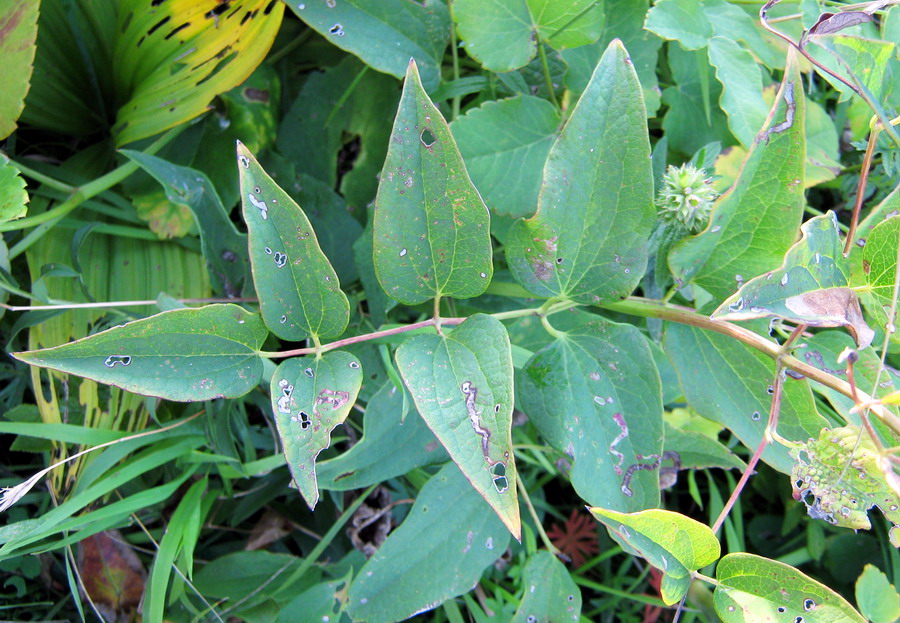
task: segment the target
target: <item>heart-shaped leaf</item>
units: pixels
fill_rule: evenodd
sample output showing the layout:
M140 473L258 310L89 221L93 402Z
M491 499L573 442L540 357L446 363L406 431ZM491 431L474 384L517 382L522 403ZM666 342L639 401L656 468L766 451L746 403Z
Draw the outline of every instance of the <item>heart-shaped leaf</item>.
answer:
M634 513L621 513L601 508L590 508L592 514L651 564L664 573L660 589L663 600L668 604L676 603L684 596L689 586L693 572L716 561L720 555L720 544L709 527L679 513L658 509L651 509Z
M263 370L263 363L258 353L269 332L258 314L251 313L236 305L218 304L194 309L181 309L165 312L93 335L61 346L35 351L15 353L15 357L29 364L61 371L118 387L135 393L178 401L188 402L243 396L259 383Z
M316 458L321 451L329 447L331 432L345 420L356 400L363 378L360 362L351 354L344 351L333 351L318 357L295 357L280 364L273 375L271 383L271 400L277 426L284 449L284 453L294 481L310 508L315 508L319 497L316 473Z
M470 179L448 125L423 89L415 62L410 62L376 198L374 216L374 265L378 279L387 293L398 301L413 305L437 296L468 298L480 295L489 283L493 273L488 211Z
M247 148L239 142L237 148L244 218L248 227L250 257L253 276L263 318L271 331L283 339L297 341L311 337L335 337L343 333L349 320L349 302L342 290L336 273L319 245L309 220L298 205L266 173Z
M540 296L564 296L583 302L619 299L631 293L643 274L647 260L646 243L655 219L650 151L645 112L639 80L621 42L614 40L604 53L570 117L550 151L544 170L537 213L530 219L517 221L509 230L506 249L508 263L516 279L532 292Z
M443 335L416 335L402 344L396 351L397 367L412 396L419 413L475 488L494 509L517 540L521 531L516 488L517 476L512 447L511 430L513 403L513 371L510 342L505 327L491 316L477 314L470 317L450 333Z
M799 623L829 623L839 621L843 623L865 623L865 619L842 597L824 585L810 578L789 565L755 555L743 553L734 553L724 556L718 564L716 571L717 583L714 594L715 611L725 623L742 623L760 620L760 613L770 613L769 620L781 620Z

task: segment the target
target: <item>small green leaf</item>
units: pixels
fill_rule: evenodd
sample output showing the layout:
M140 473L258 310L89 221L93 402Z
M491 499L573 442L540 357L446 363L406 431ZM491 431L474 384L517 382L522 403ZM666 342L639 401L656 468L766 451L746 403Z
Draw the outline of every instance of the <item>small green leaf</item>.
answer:
M767 422L772 396L775 367L770 358L729 337L685 325L670 323L666 325L663 347L677 372L687 402L699 415L728 427L748 448L755 449L761 441ZM788 439L804 439L816 435L828 422L817 413L810 385L787 380L784 387L778 426L778 433ZM777 470L788 474L794 463L783 446L770 443L763 452L762 459Z
M621 513L601 508L590 508L593 515L651 564L664 573L660 589L663 601L670 605L679 601L686 593L693 572L716 561L720 555L720 545L715 535L709 527L679 513L658 509L651 509L634 513Z
M419 413L475 488L494 509L515 537L520 538L521 531L516 486L517 476L511 440L511 430L513 403L513 372L510 342L504 326L491 316L476 313L447 335L417 335L404 342L396 351L398 369L412 396Z
M29 89L36 49L37 25L40 4L40 0L4 0L0 6L0 56L3 60L4 68L4 86L0 93L0 139L4 139L16 129L16 121L23 110L25 97ZM0 201L0 216L4 212Z
M664 438L665 442L664 447L666 452L675 452L678 456L681 469L703 469L714 467L725 469L745 469L747 465L722 443L701 433L677 428L666 422Z
M861 612L871 623L894 623L900 616L900 596L883 572L872 564L866 564L862 573L856 581L855 589L856 601Z
M532 292L540 296L566 296L583 303L622 298L631 293L643 274L647 260L646 242L655 219L650 150L640 84L622 43L613 40L597 66L592 78L551 150L545 167L537 214L530 219L517 221L509 231L506 249L508 262L515 278Z
M311 509L315 507L319 498L315 462L319 453L330 446L331 432L345 420L356 400L363 378L361 366L356 357L345 351L333 351L318 357L312 356L291 358L280 364L273 374L271 384L271 402L284 453L294 481L303 497Z
M426 90L432 91L440 82L440 63L450 35L451 25L447 6L439 0L424 0L418 3L405 0L380 0L374 3L364 0L308 0L289 3L290 8L307 24L332 44L357 56L374 69L402 79L406 71L408 62L413 57L421 69Z
M387 293L398 301L411 305L439 296L469 298L480 295L490 282L493 273L488 211L470 179L447 123L423 90L415 62L410 62L393 130L392 138L382 172L375 204L374 223L374 263L377 276Z
M523 573L524 594L513 618L513 623L524 623L578 621L581 615L582 599L580 590L561 561L548 551L539 551L528 558Z
M866 511L876 505L893 525L890 534L891 543L900 548L900 496L893 489L881 465L881 456L868 434L858 426L846 426L839 428L822 430L817 439L809 439L806 444L790 452L797 462L791 472L793 497L806 505L809 516L826 521L831 524L856 530L872 528Z
M496 516L472 490L463 475L453 463L448 463L423 486L405 521L392 532L375 554L359 571L349 589L347 611L354 621L373 623L390 623L407 619L418 613L433 609L445 601L469 591L481 576L485 568L502 555L508 547L510 535Z
M25 216L27 210L26 205L29 200L25 180L20 176L19 171L4 154L0 154L0 223L2 223Z
M555 49L574 48L595 42L600 36L605 22L604 5L596 0L526 0L540 39Z
M194 309L181 309L165 312L121 326L57 347L13 354L17 358L29 364L61 371L118 387L139 394L186 402L200 401L223 397L238 397L247 393L259 383L263 370L263 364L258 352L268 334L260 316L230 304L217 304Z
M810 578L789 565L755 555L743 553L731 553L722 558L717 565L716 576L718 581L714 594L715 611L725 623L741 623L760 620L761 613L769 613L769 620L781 620L799 623L865 623L865 619L844 599L826 586Z
M662 456L663 423L660 380L649 347L640 332L633 326L613 323L592 314L570 315L553 316L554 327L565 334L534 355L523 368L518 392L522 407L547 443L574 459L570 477L576 492L590 504L629 512L659 505L659 470L671 460Z
M735 185L716 202L706 231L675 244L669 255L669 265L679 283L694 282L709 292L716 301L725 299L747 280L777 266L793 242L804 211L805 134L804 125L805 112L803 86L796 60L790 60L768 129L757 137L746 158Z
M453 18L457 25L458 35L464 42L466 52L480 63L486 69L496 72L507 72L525 66L537 53L537 41L533 34L532 20L526 0L456 0L453 5Z
M337 337L343 332L349 321L349 302L340 288L338 277L319 245L309 220L298 205L269 177L246 147L238 143L238 167L240 176L244 218L248 226L250 255L253 277L263 317L270 330L283 339L297 341L311 337Z
M890 307L893 299L897 266L897 250L900 243L900 217L894 216L880 223L873 228L866 241L863 251L863 266L870 292L879 305Z
M845 326L853 333L860 349L867 348L875 334L865 323L856 294L848 287L850 280L850 263L842 254L842 244L834 211L805 222L801 228L802 238L788 250L780 268L754 278L741 286L737 293L726 299L712 315L713 318L725 320L746 320L773 316L816 327L830 327Z
M692 50L703 48L714 35L713 27L706 15L703 3L692 0L659 0L648 13L644 27L664 39L678 40L685 49Z
M742 145L749 147L759 131L764 126L769 109L763 98L763 80L758 61L730 37L716 36L709 39L709 61L716 69L716 75L723 88L719 104L728 117L729 128Z

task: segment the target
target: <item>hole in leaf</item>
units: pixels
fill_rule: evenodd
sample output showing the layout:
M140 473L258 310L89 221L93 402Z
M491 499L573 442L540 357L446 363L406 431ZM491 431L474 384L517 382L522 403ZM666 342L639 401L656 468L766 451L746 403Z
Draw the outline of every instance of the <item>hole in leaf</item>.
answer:
M429 147L433 146L437 142L436 138L430 130L426 128L421 132L420 139L424 146Z

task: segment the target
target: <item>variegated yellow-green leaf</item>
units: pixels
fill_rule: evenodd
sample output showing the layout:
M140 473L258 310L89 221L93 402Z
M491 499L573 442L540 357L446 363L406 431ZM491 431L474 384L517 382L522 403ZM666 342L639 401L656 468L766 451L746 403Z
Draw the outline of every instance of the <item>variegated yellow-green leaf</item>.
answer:
M4 85L0 92L0 139L7 137L16 127L16 121L23 109L25 96L29 89L36 47L37 23L40 4L40 0L1 0L0 5L0 56L4 64Z
M113 129L118 146L158 133L202 114L215 96L239 84L250 75L268 51L280 26L285 4L276 0L170 0L163 2L152 0L132 0L119 6L118 29L114 47L116 93L122 103Z
M273 375L271 385L271 401L285 456L295 483L310 508L315 507L319 498L315 462L319 453L330 446L330 436L335 427L343 423L354 404L362 383L362 372L360 363L353 355L344 351L334 351L317 358L312 356L291 358L280 364Z
M412 305L439 296L469 298L480 295L490 282L493 272L488 210L470 179L463 161L446 121L423 89L415 62L410 62L375 203L374 222L374 265L378 279L387 293L398 301Z
M272 332L284 339L297 341L311 336L334 337L343 333L349 320L349 303L340 286L337 274L320 248L310 222L299 206L267 174L246 147L238 143L238 162L244 218L247 223L252 274L264 321Z

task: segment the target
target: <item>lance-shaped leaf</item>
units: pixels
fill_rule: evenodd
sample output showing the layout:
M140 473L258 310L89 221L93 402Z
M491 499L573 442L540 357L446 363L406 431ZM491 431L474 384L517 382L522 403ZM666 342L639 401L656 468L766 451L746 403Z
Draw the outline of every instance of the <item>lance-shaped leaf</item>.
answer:
M200 401L223 397L238 397L247 393L260 382L263 366L259 353L268 332L260 316L230 304L217 304L194 309L181 309L165 312L104 331L64 345L36 351L14 353L15 357L29 364L73 374L140 394L185 402Z
M794 498L804 502L811 517L824 520L831 524L856 530L872 528L866 512L873 506L877 506L893 524L890 533L891 543L900 548L900 492L892 488L889 477L896 483L897 479L890 464L882 460L870 436L856 425L832 429L823 429L817 439L810 439L803 446L792 451L796 463L791 473Z
M659 472L664 460L661 385L651 352L640 332L630 325L619 325L589 314L553 316L554 328L567 331L559 339L534 355L523 368L519 390L520 404L547 443L575 459L570 476L574 488L587 503L626 511L634 511L656 506L659 502Z
M789 247L793 244L804 210L804 174L806 155L804 93L795 55L791 54L785 76L765 130L757 136L742 166L740 174L732 187L714 205L709 225L704 231L675 245L669 255L669 265L679 283L694 282L709 292L716 301L723 300L734 292L743 282L778 266Z
M361 363L351 354L344 351L333 351L318 357L311 356L291 358L280 364L273 375L271 383L271 398L274 415L288 465L295 483L310 508L315 507L319 498L315 462L319 453L330 446L330 435L334 428L343 423L355 402L362 383Z
M476 313L447 335L416 335L397 348L396 357L399 371L411 394L419 413L475 488L494 509L517 540L521 531L516 490L516 471L512 447L511 430L513 403L513 371L510 341L504 326L491 316Z
M25 96L29 90L36 47L37 25L40 1L14 0L3 4L3 12L0 16L0 54L3 58L5 67L4 88L0 94L0 139L6 138L16 127L16 121L23 109Z
M493 273L488 210L470 179L461 155L445 120L423 89L415 62L410 61L376 198L374 217L374 265L379 282L390 296L405 304L417 304L437 296L468 298L477 296L485 290Z
M713 314L713 318L725 320L745 320L772 316L817 327L829 327L846 326L854 336L860 349L871 344L874 333L865 323L856 294L848 287L850 282L850 262L842 254L843 245L839 234L836 215L832 212L809 220L801 226L802 238L788 250L780 268L754 278L741 286L737 293L726 299Z
M582 599L580 590L561 561L548 551L539 551L530 557L523 571L524 593L512 623L533 623L539 621L555 622L578 621L581 613Z
M716 569L717 584L714 595L715 611L725 623L740 623L762 620L761 614L766 612L768 620L804 623L829 623L839 621L843 623L865 623L865 619L842 597L826 586L805 575L790 565L747 553L731 553L722 558Z
M510 540L509 532L472 489L454 464L447 462L421 489L407 517L356 575L348 593L347 610L354 621L366 621L370 623L389 623L406 620L418 613L434 609L443 602L471 590L487 567L506 551Z
M709 527L679 513L658 509L651 509L634 513L621 513L601 508L590 508L592 514L651 564L664 573L660 588L663 601L670 605L679 601L686 593L691 581L691 573L716 561L720 555L720 545L713 532Z
M244 218L248 227L250 258L254 282L264 320L271 331L283 339L297 341L311 337L335 337L343 333L349 320L349 303L340 286L336 273L321 249L308 219L301 209L269 176L245 146L238 142L238 162Z
M551 150L545 165L537 212L531 219L517 221L509 231L506 249L508 263L516 279L532 292L541 296L566 296L582 302L619 299L631 293L643 274L647 259L646 243L655 219L650 151L645 112L639 80L621 42L614 40L606 50L566 124Z

